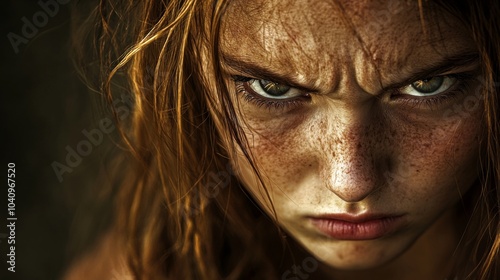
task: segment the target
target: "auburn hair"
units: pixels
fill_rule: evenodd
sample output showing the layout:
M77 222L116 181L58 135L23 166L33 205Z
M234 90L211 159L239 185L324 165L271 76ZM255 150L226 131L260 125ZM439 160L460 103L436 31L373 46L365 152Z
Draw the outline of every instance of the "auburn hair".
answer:
M228 155L238 146L252 163L251 158L223 77L220 64L221 22L230 0L101 0L87 22L77 27L76 41L79 52L79 67L88 80L97 81L96 88L110 104L123 140L131 157L124 161L115 176L119 186L116 202L115 230L125 249L128 268L136 279L278 279L285 268L281 267L287 252L287 245L275 220L264 214L246 192L232 171ZM436 2L443 8L462 20L475 41L480 59L483 80L481 90L484 104L485 148L482 156L482 171L479 175L480 188L471 190L464 199L467 226L456 254L456 266L450 279L499 279L498 271L500 240L499 222L500 200L500 157L498 84L500 71L500 2L495 0L485 1L464 0ZM131 100L131 117L124 119L112 104L122 94ZM418 0L422 19L426 18L426 1ZM204 73L208 64L215 81L207 82ZM81 38L92 44L82 44ZM214 82L217 88L212 93Z

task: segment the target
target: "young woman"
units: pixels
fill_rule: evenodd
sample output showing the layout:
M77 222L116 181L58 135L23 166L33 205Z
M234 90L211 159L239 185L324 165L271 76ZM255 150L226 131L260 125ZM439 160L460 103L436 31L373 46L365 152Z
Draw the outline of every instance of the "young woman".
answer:
M95 254L75 266L69 277L77 277L88 267L100 279L294 279L498 279L499 249L499 155L498 88L500 68L499 1L357 1L337 0L281 1L199 0L171 1L163 0L127 1L102 1L96 11L100 23L93 27L101 66L101 90L111 104L124 93L130 97L130 107L115 108L115 117L135 161L125 161L117 204L116 224Z

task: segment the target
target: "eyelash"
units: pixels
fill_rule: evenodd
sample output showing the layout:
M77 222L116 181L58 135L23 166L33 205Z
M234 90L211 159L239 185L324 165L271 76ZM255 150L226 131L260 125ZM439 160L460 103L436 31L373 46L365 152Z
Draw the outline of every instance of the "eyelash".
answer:
M310 100L310 95L306 94L302 96L286 100L275 100L263 97L249 89L246 88L245 83L255 79L242 76L233 76L232 78L236 85L236 90L237 94L242 94L243 99L248 102L260 108L280 110L295 108L305 103Z
M393 89L393 94L391 94L391 100L396 100L400 102L413 108L432 108L439 105L465 94L469 91L470 87L470 81L476 76L472 73L456 73L458 74L441 75L437 75L434 77L445 76L456 79L455 84L450 88L444 92L430 97L408 97L404 94L398 92L398 89Z
M243 94L244 100L257 106L258 107L262 107L268 109L277 109L275 110L294 108L303 104L305 100L300 100L299 101L300 97L288 100L282 100L280 101L276 100L266 99L262 97L258 97L256 94L250 93L245 89L243 85L239 86L241 87L237 87L237 92Z
M391 100L395 100L411 107L424 107L431 108L464 94L469 90L469 82L473 77L474 75L470 73L459 73L457 74L441 75L457 79L456 82L451 88L444 92L431 97L402 97L407 95L400 93L397 88L391 89ZM255 79L242 76L233 76L232 78L235 83L237 94L241 94L244 100L260 108L283 110L297 107L310 101L311 96L308 94L287 100L274 100L263 97L249 89L244 84Z

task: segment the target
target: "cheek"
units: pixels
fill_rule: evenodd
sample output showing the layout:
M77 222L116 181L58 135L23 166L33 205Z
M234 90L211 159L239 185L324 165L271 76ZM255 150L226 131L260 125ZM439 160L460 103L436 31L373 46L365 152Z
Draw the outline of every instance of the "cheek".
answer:
M401 202L415 205L417 201L421 204L425 202L427 211L431 211L436 208L443 208L455 203L473 184L477 177L479 150L480 120L479 116L471 116L471 117L449 122L436 122L431 126L422 127L417 125L407 133L400 133L400 140L403 144L394 152L397 156L393 158L393 168L385 172L388 184L399 191Z
M307 119L299 115L295 115L290 117L272 121L255 118L247 118L246 124L243 129L249 143L248 149L251 153L264 182L272 197L274 206L278 206L284 197L295 196L299 193L307 190L302 187L304 183L311 179L311 175L318 173L317 164L318 160L313 148L316 134ZM249 191L253 193L265 208L269 210L271 205L263 203L267 199L253 170L241 151L240 149L233 158L239 173L239 177ZM306 196L302 198L310 198L312 193Z

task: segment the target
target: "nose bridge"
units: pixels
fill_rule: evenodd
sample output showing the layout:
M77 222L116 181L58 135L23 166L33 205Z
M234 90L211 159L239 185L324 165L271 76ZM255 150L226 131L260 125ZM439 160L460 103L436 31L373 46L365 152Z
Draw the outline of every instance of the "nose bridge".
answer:
M355 114L351 111L345 113L346 117L329 122L330 132L323 136L325 139L324 170L323 170L327 187L343 200L347 202L354 202L361 201L375 191L379 186L380 171L382 159L381 152L383 143L382 130L381 124L377 117L368 112Z

